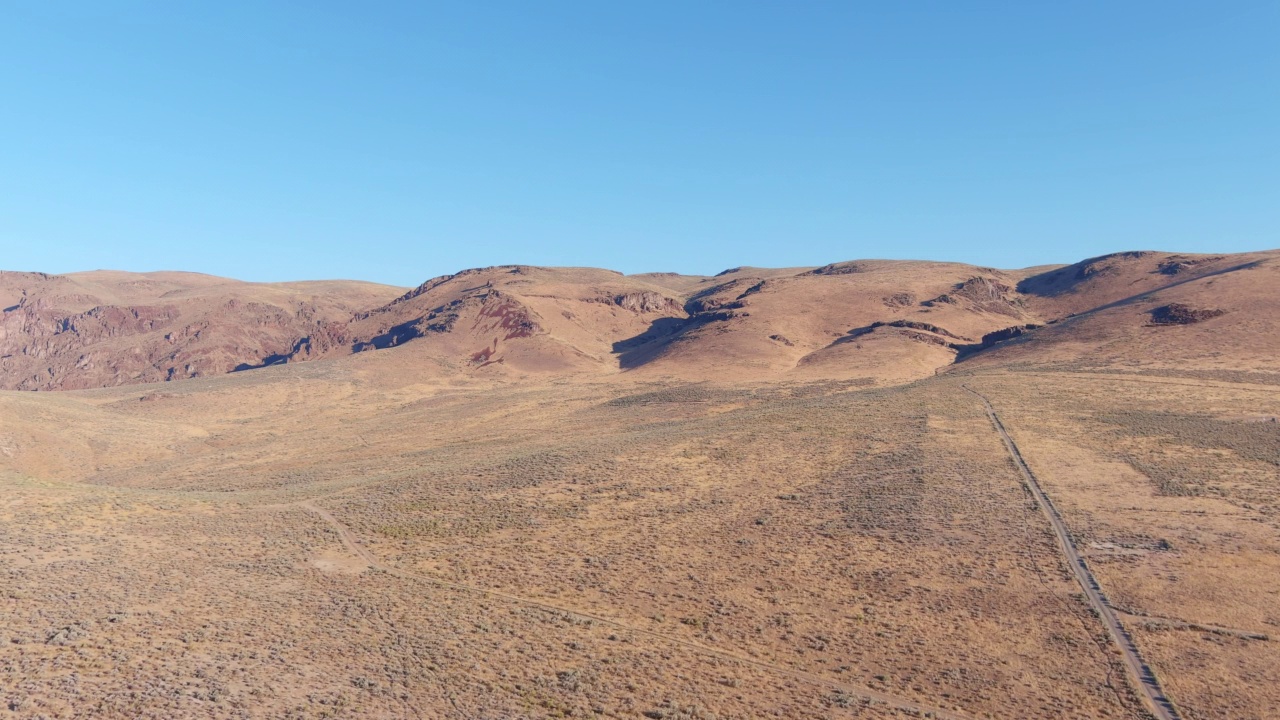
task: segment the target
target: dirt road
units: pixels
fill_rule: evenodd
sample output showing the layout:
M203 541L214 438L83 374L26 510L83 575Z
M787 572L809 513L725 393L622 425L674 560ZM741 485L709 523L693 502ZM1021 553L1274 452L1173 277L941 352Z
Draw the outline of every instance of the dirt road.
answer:
M638 628L610 619L573 609L483 588L455 583L402 570L382 563L366 548L359 544L355 535L329 512L309 501L304 501L296 505L318 515L336 530L344 546L370 566L396 577L413 579L456 590L488 596L553 612L573 615L624 631L680 646L705 655L709 655L840 691L849 695L864 698L875 704L884 704L910 713L915 716L940 720L969 720L970 716L957 712L930 707L905 698L880 692L866 687L847 684L816 674L745 657L733 653L668 635Z
M1160 720L1182 720L1177 709L1161 688L1157 678L1141 656L1132 638L1124 628L1105 596L1098 581L1080 555L1061 516L1041 487L990 402L985 396L966 385L965 389L982 400L989 418L1000 436L1032 495L1049 521L1070 569L1083 590L1087 600L1108 631L1112 639L1120 649L1131 679L1151 711Z

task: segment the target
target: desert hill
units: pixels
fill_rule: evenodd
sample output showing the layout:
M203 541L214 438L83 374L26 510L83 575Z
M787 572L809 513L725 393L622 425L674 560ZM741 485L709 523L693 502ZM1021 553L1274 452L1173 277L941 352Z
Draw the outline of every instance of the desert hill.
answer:
M922 376L951 363L957 351L951 345L977 342L986 333L1040 319L1026 310L1013 288L1021 274L954 263L873 260L840 263L782 274L745 268L718 276L690 294L686 302L689 318L651 341L627 348L621 358L623 366L672 375L711 378L728 366L743 376L760 379L789 374L805 377L862 377L898 381Z
M1017 286L1029 308L1052 323L965 359L965 364L989 366L1005 364L1076 365L1089 368L1195 369L1230 372L1278 372L1280 364L1280 251L1225 255L1194 255L1148 252L1128 252L1096 258L1029 277Z
M0 389L73 389L197 377L396 348L414 357L418 374L438 377L635 374L688 380L855 379L876 384L916 380L962 362L1064 363L1199 362L1226 369L1268 366L1276 350L1258 339L1273 337L1279 252L1200 256L1135 250L1086 260L1072 265L1010 270L925 261L858 260L805 268L734 268L710 277L660 273L626 275L603 269L503 266L466 270L430 280L411 290L354 282L256 284L186 273L91 272L61 276L7 272L0 276Z
M257 284L193 273L168 272L138 273L96 271L64 275L0 272L0 388L27 390L73 389L162 381L221 374L262 362L263 358L292 351L296 340L324 323L347 320L354 312L394 297L402 289L363 282L339 281Z
M643 333L658 319L685 315L680 293L611 271L588 268L545 268L525 266L502 266L464 271L430 280L389 303L355 314L347 323L331 326L323 337L305 340L289 361L413 345L416 353L434 359L445 371L460 372L551 372L606 371L617 366L611 355L615 341Z

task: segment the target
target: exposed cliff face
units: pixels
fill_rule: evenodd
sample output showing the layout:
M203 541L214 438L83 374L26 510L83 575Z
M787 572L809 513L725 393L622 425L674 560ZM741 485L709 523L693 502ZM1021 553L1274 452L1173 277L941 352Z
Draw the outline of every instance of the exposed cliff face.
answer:
M995 278L984 276L975 276L955 285L950 291L924 303L930 307L940 304L961 305L987 312L1019 317L1025 314L1025 304L1013 287Z
M678 313L681 309L681 304L677 301L656 292L648 291L642 291L615 295L611 300L618 306L635 313Z

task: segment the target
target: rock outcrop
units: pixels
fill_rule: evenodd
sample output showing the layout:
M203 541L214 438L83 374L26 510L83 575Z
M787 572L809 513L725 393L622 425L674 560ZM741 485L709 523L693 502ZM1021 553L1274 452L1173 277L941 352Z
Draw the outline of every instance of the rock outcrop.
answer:
M1180 303L1171 303L1151 310L1151 325L1187 325L1218 317L1225 314L1225 310L1209 308L1196 308Z

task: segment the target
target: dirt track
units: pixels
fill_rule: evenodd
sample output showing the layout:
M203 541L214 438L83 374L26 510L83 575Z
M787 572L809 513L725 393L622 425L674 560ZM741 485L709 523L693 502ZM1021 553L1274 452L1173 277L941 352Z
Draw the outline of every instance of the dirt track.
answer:
M927 706L908 699L880 692L866 687L846 684L815 674L744 657L733 653L663 634L641 629L582 611L473 586L454 583L398 569L384 564L358 542L353 533L329 512L305 500L297 505L317 514L336 530L347 549L373 567L396 577L419 580L455 590L480 594L557 613L565 613L588 619L597 623L683 647L699 653L733 661L814 684L831 688L881 704L888 705L914 714L920 717L942 720L967 720L970 716Z
M1083 589L1086 599L1106 628L1112 639L1120 649L1131 678L1150 710L1159 720L1182 720L1173 703L1165 694L1152 670L1142 658L1132 638L1124 628L1105 596L1098 581L1080 555L1062 518L1039 484L990 402L985 396L966 385L965 389L982 400L989 418L1000 436L1032 495L1049 521L1072 574Z

